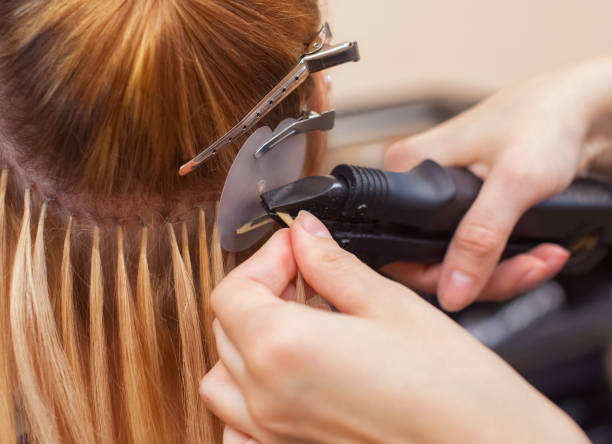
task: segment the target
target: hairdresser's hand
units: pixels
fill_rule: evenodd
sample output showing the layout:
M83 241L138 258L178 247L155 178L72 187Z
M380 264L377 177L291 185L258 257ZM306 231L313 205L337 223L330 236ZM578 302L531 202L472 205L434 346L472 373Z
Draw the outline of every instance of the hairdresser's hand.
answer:
M393 443L419 442L436 443L477 442L586 442L586 438L562 412L526 383L506 364L447 317L404 287L380 276L337 245L322 224L307 213L301 213L290 231L279 232L252 258L234 270L213 293L212 302L217 318L214 326L221 362L202 380L201 393L208 407L228 425L226 443L245 443L248 435L262 443L338 443L376 442ZM322 296L331 302L341 313L325 312L281 300L295 276L296 262L306 281Z
M507 240L517 221L528 208L562 191L591 160L611 145L609 137L600 137L595 130L600 119L610 107L612 63L609 59L590 62L534 79L502 91L465 113L431 130L393 145L386 155L386 169L398 171L408 170L428 157L446 166L465 166L486 180L476 201L460 223L441 267L412 264L395 264L384 270L409 285L438 294L441 305L448 310L458 310L473 302L479 295L484 299L503 299L525 291L550 278L560 271L568 258L568 253L559 246L543 245L526 254L515 257L496 267Z

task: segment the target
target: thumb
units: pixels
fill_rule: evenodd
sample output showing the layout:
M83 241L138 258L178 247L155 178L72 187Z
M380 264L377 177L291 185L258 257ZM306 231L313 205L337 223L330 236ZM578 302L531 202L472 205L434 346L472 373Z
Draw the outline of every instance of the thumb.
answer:
M492 176L484 184L476 200L457 228L445 257L442 273L438 289L438 297L441 305L445 310L454 311L462 309L474 301L483 289L495 269L510 235L525 209L528 208L530 199L519 190L508 188L516 188L512 184ZM506 200L500 200L500 196L508 196Z
M306 211L301 211L291 228L291 237L294 256L303 277L314 290L343 313L367 317L372 316L380 311L383 306L390 306L384 302L393 298L398 285L380 275L366 265L353 255L340 248L334 240L323 223Z

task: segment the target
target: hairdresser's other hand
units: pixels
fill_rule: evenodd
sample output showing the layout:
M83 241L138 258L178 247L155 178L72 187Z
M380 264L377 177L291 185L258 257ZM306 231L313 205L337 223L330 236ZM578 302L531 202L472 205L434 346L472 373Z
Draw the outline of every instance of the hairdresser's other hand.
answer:
M379 275L337 245L317 218L302 212L290 230L278 233L252 258L234 270L213 293L212 302L217 318L214 326L221 362L202 380L201 393L209 408L231 427L263 443L329 442L440 443L473 442L586 442L584 435L561 411L530 386L499 358L476 341L454 322L406 288ZM283 301L281 297L295 276L296 262L305 280L322 296L333 304L341 313L327 312Z
M486 180L477 199L458 227L442 266L427 267L415 264L395 264L384 270L410 286L437 293L442 306L449 310L458 310L473 302L479 295L484 299L504 299L529 289L559 272L568 258L568 253L556 245L543 245L526 254L515 257L496 267L507 240L517 221L528 208L562 191L593 158L610 147L610 137L602 137L597 125L610 107L612 63L609 59L601 59L543 76L503 90L461 115L426 132L399 142L389 148L385 162L387 170L406 171L428 157L446 166L465 166Z

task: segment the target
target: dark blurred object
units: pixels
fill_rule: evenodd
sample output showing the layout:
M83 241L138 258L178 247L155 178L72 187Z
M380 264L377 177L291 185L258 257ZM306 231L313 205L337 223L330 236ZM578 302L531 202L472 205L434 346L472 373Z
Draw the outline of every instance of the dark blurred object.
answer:
M336 125L331 137L332 147L366 143L370 141L398 137L407 136L417 131L425 129L450 118L469 108L478 101L472 98L457 98L451 99L440 97L430 97L391 104L381 107L372 107L353 110L349 112L345 111L337 115Z
M459 98L447 99L440 97L435 97L404 102L400 102L383 107L373 107L358 109L347 112L338 113L334 130L329 133L329 147L320 169L323 174L327 174L335 166L342 163L378 168L383 167L383 158L386 147L396 141L427 129L465 110L475 104L477 100L473 98Z
M610 343L612 336L612 265L609 257L598 269L584 276L561 275L557 281L548 283L535 290L504 304L478 304L457 315L457 319L482 342L489 346L508 362L532 384L567 412L588 434L594 443L612 443L612 422L611 365L606 365L611 359Z

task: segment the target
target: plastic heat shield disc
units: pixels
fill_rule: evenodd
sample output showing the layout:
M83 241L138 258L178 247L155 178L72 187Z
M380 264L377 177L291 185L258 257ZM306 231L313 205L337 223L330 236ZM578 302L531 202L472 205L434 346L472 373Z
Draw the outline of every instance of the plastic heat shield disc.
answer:
M262 127L255 131L247 140L239 152L231 167L222 192L217 219L217 223L222 248L230 252L237 252L245 250L253 245L271 229L274 224L268 224L243 234L236 234L237 229L256 218L267 214L261 205L260 194L266 191L276 188L294 181L300 177L305 159L306 147L306 134L301 134L290 137L279 144L258 159L254 157L255 151L272 137L293 123L295 119L284 119L273 132L269 127Z

